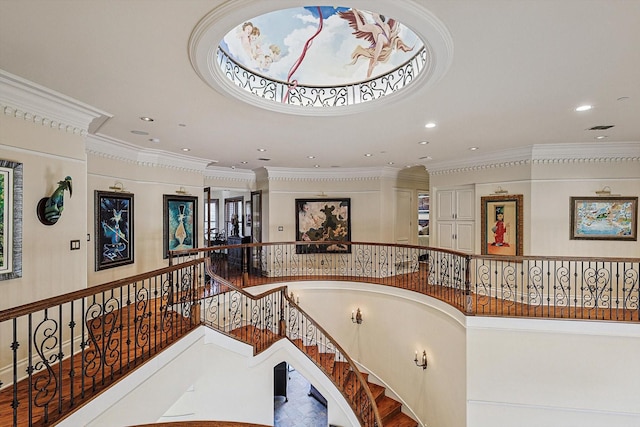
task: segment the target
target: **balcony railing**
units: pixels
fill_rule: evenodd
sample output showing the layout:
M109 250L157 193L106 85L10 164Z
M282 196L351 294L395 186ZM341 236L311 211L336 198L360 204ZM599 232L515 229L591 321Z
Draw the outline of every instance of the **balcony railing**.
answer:
M245 287L290 281L323 280L361 281L397 287L421 293L443 300L468 315L537 317L627 321L638 322L640 313L640 258L548 257L521 256L513 257L474 255L428 247L374 243L332 242L286 242L212 247L189 252L176 252L174 262L203 257L210 258L213 271L236 285Z
M332 338L287 296L286 288L280 287L257 297L250 297L242 288L264 284L311 280L339 280L381 284L421 293L445 301L467 315L515 316L639 322L639 282L640 258L512 257L478 256L426 247L370 243L332 242L318 243L288 242L213 247L173 253L169 267L25 305L0 311L0 425L46 425L54 423L202 323L253 344L256 351L262 351L274 340L287 338L309 355L315 346L319 354L330 353L333 360L351 366L349 357ZM366 392L361 392L356 368L348 367L356 381L341 391L348 396L356 414L367 425L374 425L377 418Z
M237 87L265 100L283 104L304 107L338 107L358 104L378 99L389 95L403 88L416 79L419 73L426 69L428 65L428 54L427 49L423 47L412 58L388 73L376 78L351 84L327 86L314 86L294 84L272 79L249 70L238 63L219 47L216 53L216 62L223 74Z

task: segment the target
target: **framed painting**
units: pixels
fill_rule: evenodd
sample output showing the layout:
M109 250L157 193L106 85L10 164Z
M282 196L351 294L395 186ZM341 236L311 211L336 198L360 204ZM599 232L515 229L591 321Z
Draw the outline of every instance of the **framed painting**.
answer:
M570 197L570 239L597 240L622 240L637 241L638 197L604 197L597 196L593 197Z
M189 249L197 248L197 214L198 208L197 206L198 198L193 196L184 196L164 195L163 224L163 247L165 259L169 257L169 251Z
M23 164L0 159L0 280L7 280L22 277L22 223L23 189L22 185L23 171Z
M133 225L134 213L134 195L129 193L113 192L96 190L94 203L95 215L95 270L97 271L134 263L134 229Z
M309 242L309 244L296 244L296 253L351 253L351 245L341 244L339 242L350 242L351 238L350 211L350 198L341 198L339 199L296 199L296 242ZM317 244L312 242L338 242L333 244Z
M482 242L481 253L485 255L522 256L523 252L523 195L497 195L495 196L487 196L481 197L481 236Z

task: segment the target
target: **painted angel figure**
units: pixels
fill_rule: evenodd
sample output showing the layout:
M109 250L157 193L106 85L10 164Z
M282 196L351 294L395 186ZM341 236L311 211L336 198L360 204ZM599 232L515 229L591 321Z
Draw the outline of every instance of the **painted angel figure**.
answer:
M349 22L349 26L356 30L352 33L358 38L366 40L370 43L369 47L357 46L351 54L353 61L350 65L355 64L360 57L369 58L369 65L367 73L367 78L371 77L374 68L378 63L387 61L394 49L399 49L407 53L414 49L405 44L399 36L399 23L393 19L386 19L385 16L378 13L371 13L374 23L367 22L363 13L353 8L345 12L339 12L339 16Z

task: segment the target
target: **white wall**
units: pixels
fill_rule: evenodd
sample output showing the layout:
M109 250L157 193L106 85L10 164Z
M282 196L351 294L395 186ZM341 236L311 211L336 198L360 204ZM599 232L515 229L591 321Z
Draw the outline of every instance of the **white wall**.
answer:
M407 412L426 426L435 427L457 427L466 425L464 410L466 382L464 316L446 304L429 297L409 291L378 285L344 282L287 282L288 289L300 298L300 306L330 334L334 337L354 361L372 375L371 380L385 386L390 396L404 403ZM429 367L425 371L415 365L414 358L416 350L420 355L424 349L428 355ZM363 322L359 325L352 323L350 315L358 308L363 312ZM265 287L249 288L252 293L264 292Z
M582 321L469 317L467 321L467 363L468 427L536 427L543 426L566 427L637 427L640 423L640 394L636 391L640 380L640 371L637 367L640 350L640 329L634 324Z
M0 115L0 158L23 164L23 216L22 278L0 281L0 310L84 288L86 284L86 170L83 138L79 135L16 118ZM72 176L72 195L65 191L64 198L64 211L57 223L50 226L44 225L37 219L36 206L41 198L49 197L66 176ZM81 250L70 251L70 240L80 240Z
M113 427L162 422L194 421L203 420L231 421L269 425L273 425L274 413L274 366L286 360L311 382L328 400L328 423L343 426L359 426L357 419L340 393L323 373L309 359L287 340L281 340L265 351L254 357L252 347L201 326L175 345L170 347L142 367L102 394L100 398L83 407L62 422L61 427L83 425L95 427Z
M472 185L475 190L476 207L475 230L476 253L481 254L481 197L491 195L500 187L510 194L522 194L524 214L523 235L523 255L549 256L622 257L640 257L640 240L632 241L570 240L570 197L575 196L596 196L596 191L608 185L614 194L632 197L640 197L640 143L620 143L608 147L602 146L598 151L588 144L583 152L576 146L569 156L564 146L548 146L543 156L533 160L530 153L526 160L516 162L494 163L489 162L479 166L436 171L429 177L432 188L431 211L437 210L436 190L457 185ZM432 234L437 234L436 217L432 214ZM429 242L437 247L437 235L432 235ZM581 155L585 158L574 158Z

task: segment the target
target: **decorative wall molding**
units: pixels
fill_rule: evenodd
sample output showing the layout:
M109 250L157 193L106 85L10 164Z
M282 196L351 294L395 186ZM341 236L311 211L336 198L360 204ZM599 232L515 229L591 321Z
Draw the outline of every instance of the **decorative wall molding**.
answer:
M377 168L320 168L316 169L298 168L264 167L266 174L266 179L270 181L291 181L306 182L331 181L335 182L344 181L364 181L386 179L396 179L398 175L403 169L387 167Z
M0 69L0 108L4 115L73 134L86 135L93 120L104 121L112 117L112 115L71 98L4 71Z
M85 141L85 150L87 154L110 159L148 167L159 167L176 170L202 173L208 164L208 160L201 159L158 150L145 149L104 135L96 134L98 135L88 135Z
M535 145L523 148L503 151L499 153L493 152L476 158L449 162L435 163L426 167L430 175L444 175L493 169L531 165L601 163L640 162L640 142L624 142L608 143L584 143Z

